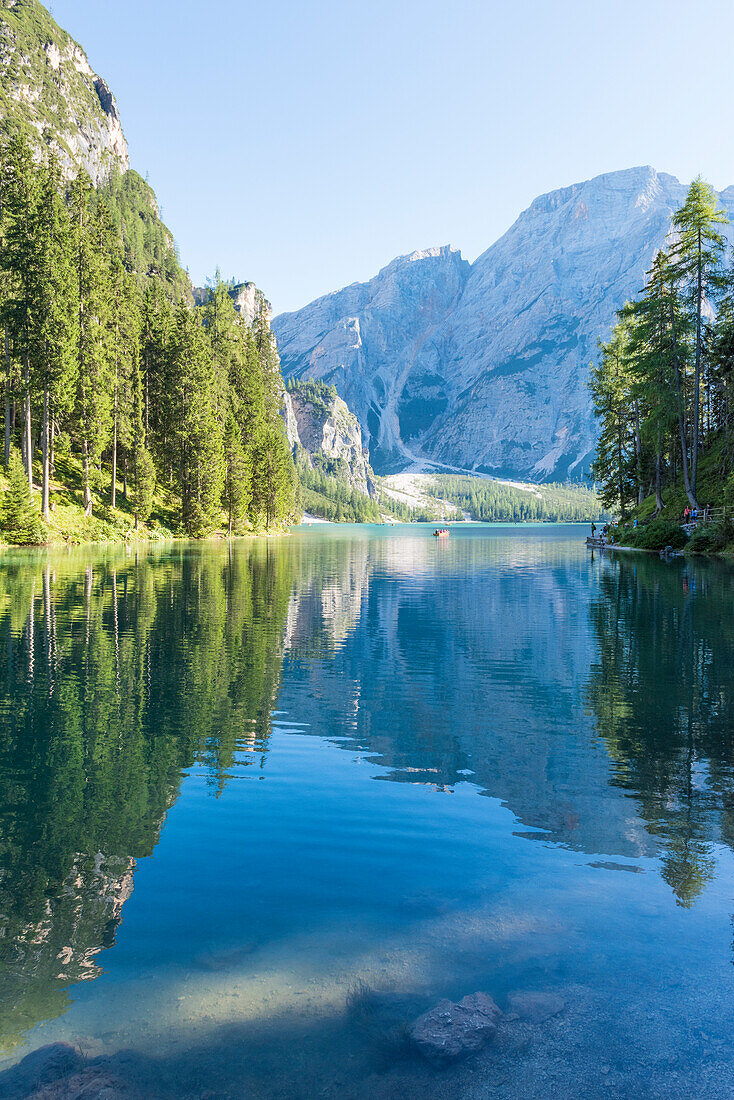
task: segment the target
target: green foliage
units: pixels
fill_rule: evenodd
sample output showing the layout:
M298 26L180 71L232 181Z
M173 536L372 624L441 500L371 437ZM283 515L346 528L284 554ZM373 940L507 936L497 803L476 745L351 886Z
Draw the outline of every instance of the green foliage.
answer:
M707 451L717 446L720 432L729 437L734 426L728 413L734 393L734 302L726 295L734 283L724 268L725 240L720 228L728 221L711 188L699 178L691 186L684 203L671 220L674 234L668 247L657 252L641 295L621 310L609 341L600 345L600 360L592 369L591 388L600 431L595 467L605 504L616 509L623 520L636 506L644 516L643 499L654 493L656 513L665 508L664 494L677 497L679 484L690 506L698 508L704 486L701 473ZM729 438L725 469L731 471L733 449ZM711 304L719 306L717 318L711 319Z
M252 492L252 479L251 456L247 454L242 439L242 433L234 414L231 410L225 427L224 444L225 476L222 502L227 517L228 535L240 534L246 527Z
M2 507L2 533L6 541L20 545L37 544L45 542L45 532L41 518L34 501L24 466L17 450L13 448L10 454L10 462L8 472L8 487L3 496Z
M40 420L44 513L53 533L69 539L124 537L131 527L118 513L118 478L123 469L123 508L131 504L135 529L147 522L158 506L156 498L167 493L165 523L175 515L181 532L197 538L225 526L229 532L287 523L297 514L297 481L280 414L283 389L279 360L263 301L250 328L240 321L226 286L218 280L202 309L192 309L182 293L169 237L158 222L152 194L139 178L114 176L100 195L82 170L66 191L53 160L36 164L25 141L12 138L0 151L0 318L7 334L6 385L17 440L21 429L30 480ZM55 458L81 470L83 519L53 515L49 498Z
M174 451L177 460L174 473L181 500L181 526L187 535L199 537L211 531L216 524L221 502L224 472L221 425L216 411L213 366L204 331L198 320L184 304L178 307L172 344L172 374L175 381L175 390L172 396Z
M286 387L289 393L296 393L305 401L311 403L316 410L324 414L329 414L338 395L336 388L321 381L313 379L300 380L292 378L288 380Z
M715 521L703 524L694 530L686 547L689 552L697 554L719 553L734 545L734 520L722 518Z
M689 538L678 521L660 517L643 526L630 529L623 529L617 537L620 542L640 549L655 550L660 550L669 546L675 549L682 549L686 544Z
M294 519L297 511L297 480L293 461L282 423L275 424L266 422L254 432L247 448L247 459L252 471L251 494L249 513L252 524L257 527L268 527Z
M569 482L565 484L542 484L524 489L497 481L466 476L441 474L434 477L434 486L427 490L431 495L448 500L470 514L473 520L485 522L585 522L607 517L596 491L583 484Z
M376 501L351 487L344 478L339 478L321 469L312 469L305 463L299 463L298 474L302 489L302 501L304 510L308 513L333 522L381 523L380 507Z
M173 236L160 219L155 195L151 187L133 170L122 172L117 170L98 189L99 200L106 206L114 231L121 241L124 261L127 270L137 276L142 286L150 278L158 280L165 286L167 295L174 300L192 301L191 285L186 272L181 268Z

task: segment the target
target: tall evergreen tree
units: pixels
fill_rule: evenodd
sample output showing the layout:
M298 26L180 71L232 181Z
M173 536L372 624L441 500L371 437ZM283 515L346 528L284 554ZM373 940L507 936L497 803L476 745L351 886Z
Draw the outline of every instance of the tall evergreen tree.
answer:
M195 315L184 305L180 305L176 312L172 351L173 373L176 380L176 401L178 416L175 432L177 465L176 475L181 502L181 525L185 532L193 537L209 533L215 526L221 504L223 473L222 435L216 408L216 389L211 355L205 332Z
M728 223L726 212L719 207L716 195L712 188L699 176L691 185L684 204L674 215L673 226L678 235L672 253L674 276L695 319L692 446L690 479L691 497L696 498L698 461L701 435L701 385L702 361L706 342L704 308L707 302L713 303L720 297L726 286L723 264L726 242L720 228Z
M240 533L247 519L252 489L252 480L251 457L243 445L240 426L237 422L234 412L230 410L225 426L224 439L224 462L225 468L223 498L223 504L227 517L228 535Z
M617 507L624 519L633 496L635 461L633 424L629 414L632 401L633 374L630 359L630 320L626 318L621 320L613 330L609 342L600 344L600 363L592 368L590 385L596 414L601 420L601 431L592 473L600 485L600 496L605 506L611 508Z
M248 447L248 453L252 468L252 488L250 508L250 517L254 526L270 526L285 522L293 515L296 504L296 477L294 464L282 425L265 424L256 431Z
M8 488L3 495L2 510L2 526L4 537L10 542L18 544L37 544L45 541L45 532L27 478L26 472L17 450L12 448L8 472Z
M33 487L32 406L32 372L41 360L36 308L42 276L38 245L41 180L27 143L21 136L14 136L2 150L2 180L0 194L3 228L3 247L0 257L3 273L2 319L18 363L23 400L22 452L29 486Z
M69 215L62 193L62 184L58 164L53 160L42 170L36 242L38 251L41 277L38 289L35 319L42 352L36 378L42 401L42 514L49 519L50 467L52 412L70 408L74 382L73 328L74 318L74 274L71 263L71 241Z
M111 367L111 311L112 291L110 267L111 237L109 223L103 207L94 210L90 201L92 186L86 173L80 171L72 186L71 197L73 254L77 292L76 356L77 360L76 408L73 426L81 447L83 470L83 497L86 515L92 514L92 469L99 461L110 434L112 402Z

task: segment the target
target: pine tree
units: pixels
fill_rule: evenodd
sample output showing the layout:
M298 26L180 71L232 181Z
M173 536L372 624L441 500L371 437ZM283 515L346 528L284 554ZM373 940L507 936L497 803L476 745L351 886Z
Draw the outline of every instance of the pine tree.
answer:
M137 358L132 363L131 388L132 404L131 429L129 449L131 453L132 467L132 505L136 529L141 522L145 523L150 516L153 506L155 487L155 468L153 459L146 443L143 419L144 411L143 386Z
M140 353L142 319L140 294L136 281L124 268L121 242L113 241L110 262L110 271L112 322L112 419L110 504L116 508L118 452L120 444L124 449L126 467L133 444L135 429L133 423L134 395L133 390L135 383L133 377Z
M592 366L590 386L596 414L601 420L601 430L592 471L595 478L600 484L600 496L605 506L610 508L618 506L623 519L634 492L634 436L630 417L632 378L629 350L629 321L625 319L616 324L608 343L600 343L601 360L597 366Z
M250 508L250 518L254 526L265 526L269 527L287 522L294 514L296 502L296 480L295 469L283 428L266 424L257 430L248 447L249 458L252 466L252 488Z
M98 462L110 436L112 404L111 365L111 282L109 261L111 240L109 224L103 208L93 210L91 200L92 186L85 172L80 171L71 190L72 234L77 291L76 353L77 359L76 407L73 428L79 440L82 454L84 507L87 515L92 514L92 469Z
M34 373L37 385L42 395L42 512L45 519L49 518L51 428L52 411L68 410L72 400L75 364L73 352L74 294L74 275L71 263L71 246L69 217L62 193L62 180L57 162L52 159L48 165L40 169L41 182L36 239L41 277L37 292L35 323L38 329L39 362Z
M210 351L204 330L192 312L181 304L176 313L172 352L173 374L176 379L176 404L178 408L178 419L175 431L177 465L176 474L181 501L181 525L189 536L199 536L209 533L216 525L221 505L223 474L223 455L221 427L216 413L215 381Z
M233 411L230 411L225 427L224 440L224 456L225 468L223 504L227 517L229 535L240 533L247 519L252 487L252 472L248 455L242 442L241 430Z
M22 545L42 543L45 539L45 531L28 483L27 476L22 460L16 449L12 447L8 472L8 486L2 504L2 525L3 537L9 542Z
M685 400L681 378L682 362L686 349L687 319L673 282L669 257L665 250L660 250L654 260L641 298L626 309L631 322L629 350L635 378L633 390L637 409L641 406L642 434L654 453L654 482L657 512L663 508L662 493L663 456L676 424L679 432L684 484L693 505L689 475L687 422Z
M693 431L690 481L691 497L695 501L696 495L698 460L701 437L701 379L705 340L704 306L707 301L714 302L724 292L726 281L722 267L726 244L725 238L718 228L728 223L726 212L719 208L716 195L712 188L699 176L691 185L684 204L674 215L673 225L678 235L672 254L674 276L695 320L693 404Z
M2 319L12 344L13 353L19 365L20 385L23 395L23 421L22 451L29 485L32 490L32 371L38 360L37 328L35 324L37 295L41 277L37 244L40 194L40 180L28 144L22 137L17 136L10 139L2 152L2 180L0 186L0 196L2 204L3 246L0 261L2 265L4 290L2 306Z

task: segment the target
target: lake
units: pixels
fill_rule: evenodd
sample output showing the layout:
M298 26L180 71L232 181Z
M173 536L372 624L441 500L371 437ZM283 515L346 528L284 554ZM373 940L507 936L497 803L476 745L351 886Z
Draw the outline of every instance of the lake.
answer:
M79 1044L89 1063L123 1075L143 1096L234 1097L718 1097L734 1095L732 1046L734 779L734 569L721 562L589 553L582 527L465 526L443 543L426 527L317 526L281 539L4 553L0 564L0 1096L22 1095L19 1059L58 1039ZM495 1039L478 1057L446 1070L433 1069L405 1042L405 1025L444 997L454 999L487 991L505 1012ZM539 1021L508 1011L514 994L554 994L555 1011Z

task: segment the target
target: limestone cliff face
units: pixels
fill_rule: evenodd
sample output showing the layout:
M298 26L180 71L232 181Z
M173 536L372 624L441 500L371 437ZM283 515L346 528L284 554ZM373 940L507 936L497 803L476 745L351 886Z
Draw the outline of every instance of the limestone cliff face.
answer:
M375 495L376 485L369 461L369 453L364 447L359 422L343 400L333 391L323 386L311 393L311 387L295 387L284 395L283 413L288 439L296 458L305 461L313 468L319 468L349 483L351 487L366 495Z
M83 50L52 18L38 0L0 0L0 126L6 130L20 127L37 147L47 143L56 151L63 171L69 178L81 167L86 169L96 186L115 170L126 171L129 167L128 149L115 100L105 80L93 71Z
M419 251L393 261L368 283L353 285L318 300L298 312L274 318L273 324L285 377L318 379L334 386L358 418L369 439L370 452L377 455L383 469L403 467L409 454L409 440L447 406L444 379L422 371L418 364L424 344L435 338L459 300L471 267L457 251L448 247Z
M245 282L232 288L230 292L236 310L242 320L246 325L251 326L260 309L264 308L269 323L272 315L270 303L266 300L262 291L252 282Z
M395 260L369 282L350 286L273 320L285 377L320 379L334 384L360 419L378 472L403 469L417 458L460 468L541 480L577 476L587 469L595 444L596 430L588 387L589 364L596 358L598 338L607 336L618 309L641 289L655 251L664 243L671 215L684 199L687 188L672 176L644 167L606 174L537 198L501 239L470 265L452 248L431 249ZM734 187L720 194L721 203L734 211Z

